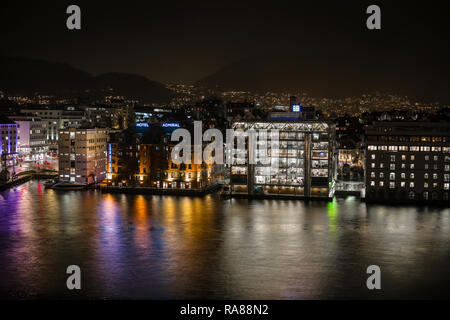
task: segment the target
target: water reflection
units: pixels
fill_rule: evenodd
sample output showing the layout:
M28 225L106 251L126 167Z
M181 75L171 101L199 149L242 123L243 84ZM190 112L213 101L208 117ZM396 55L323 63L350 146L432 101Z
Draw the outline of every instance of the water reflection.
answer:
M0 241L1 295L8 295L17 290L26 291L31 297L164 299L171 298L281 299L445 297L448 292L450 258L450 209L374 206L367 206L354 198L336 199L329 203L276 200L249 201L236 199L223 201L212 195L201 198L115 195L103 194L97 191L61 193L43 188L38 182L33 181L0 194ZM83 289L80 293L65 290L66 267L71 264L79 264L83 273ZM382 292L369 292L365 287L366 269L369 264L378 264L382 270Z

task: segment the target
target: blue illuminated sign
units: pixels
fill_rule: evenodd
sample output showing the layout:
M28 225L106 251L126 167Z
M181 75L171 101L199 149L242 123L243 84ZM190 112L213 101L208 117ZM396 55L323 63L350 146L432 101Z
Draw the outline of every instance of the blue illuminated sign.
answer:
M145 122L139 122L141 123L136 123L136 127L149 127L149 124Z
M178 123L164 123L163 122L162 127L169 128L180 128L180 124Z
M298 104L294 104L296 105L292 105L292 112L301 112L301 106Z

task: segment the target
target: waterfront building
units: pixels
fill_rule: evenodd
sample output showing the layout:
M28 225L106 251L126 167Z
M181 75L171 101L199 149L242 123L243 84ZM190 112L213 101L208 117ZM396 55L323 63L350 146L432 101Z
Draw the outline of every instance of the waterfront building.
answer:
M232 161L230 179L230 190L233 195L259 196L288 196L310 198L331 198L334 193L336 175L335 132L333 124L325 121L299 120L296 116L293 121L289 117L293 112L286 112L285 117L290 120L254 121L243 121L233 123L231 127L238 133L245 135L245 152L237 152ZM264 156L270 159L266 165L261 162L254 164L247 163L250 156L248 137L245 133L251 130L266 130L269 137L276 131L279 135L279 143L272 149L271 142L266 145L264 141L257 141L257 147L254 152L268 152ZM274 167L273 163L278 157L278 165ZM281 113L277 113L275 117L280 118Z
M450 183L450 124L446 122L375 122L366 128L366 169L365 196L367 201L419 201L430 202L449 201Z
M95 128L91 129L73 128L68 128L59 130L58 150L59 148L59 176L61 180L80 183L96 183L100 182L106 178L107 150L106 151L109 135L108 129L103 129Z
M138 123L134 128L112 135L108 147L107 181L108 185L117 186L137 186L164 189L203 189L217 183L214 173L215 165L201 164L176 164L172 162L171 151L178 142L172 142L170 136L175 129L181 127L181 123L171 123L163 122L150 124L146 123Z
M17 131L17 124L13 121L5 117L0 116L0 139L1 143L0 154L0 171L11 168L16 164L17 150L18 143L17 138L18 138Z

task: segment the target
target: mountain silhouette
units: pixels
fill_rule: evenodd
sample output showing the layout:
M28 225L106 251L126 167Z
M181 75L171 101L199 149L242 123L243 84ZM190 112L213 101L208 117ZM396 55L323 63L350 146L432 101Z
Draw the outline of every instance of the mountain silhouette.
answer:
M2 56L0 59L0 90L12 95L23 95L46 94L67 97L88 96L92 98L99 98L103 96L112 94L124 96L128 98L139 98L144 103L166 103L170 101L172 95L172 91L168 90L163 84L150 80L143 76L133 74L119 73L110 73L94 76L82 70L73 67L68 64L63 63L23 58Z
M303 92L318 98L341 98L371 94L378 92L389 94L404 95L423 101L449 103L449 92L448 73L424 59L413 55L404 55L394 52L380 52L369 50L341 50L335 48L333 52L327 51L301 50L294 52L284 52L280 54L261 55L241 60L226 66L196 83L201 86L219 88L226 90L247 90L260 93L271 92L281 92L294 93Z

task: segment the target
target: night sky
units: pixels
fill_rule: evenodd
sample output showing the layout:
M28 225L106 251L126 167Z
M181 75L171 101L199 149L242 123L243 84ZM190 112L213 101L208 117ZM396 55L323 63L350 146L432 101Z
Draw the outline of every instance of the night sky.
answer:
M373 1L297 1L296 6L280 1L263 2L221 1L196 2L190 1L119 1L43 1L27 4L21 1L2 1L1 14L1 49L3 55L28 57L69 63L94 74L113 71L143 74L153 80L164 82L194 82L233 62L250 57L283 51L295 53L307 47L331 51L337 46L413 55L430 62L434 68L448 72L448 12L443 1L428 1L417 4L412 1L371 2ZM365 11L369 4L379 4L382 10L382 31L368 31L365 26L367 15ZM71 4L80 5L82 12L82 31L70 31L66 29L66 7Z

